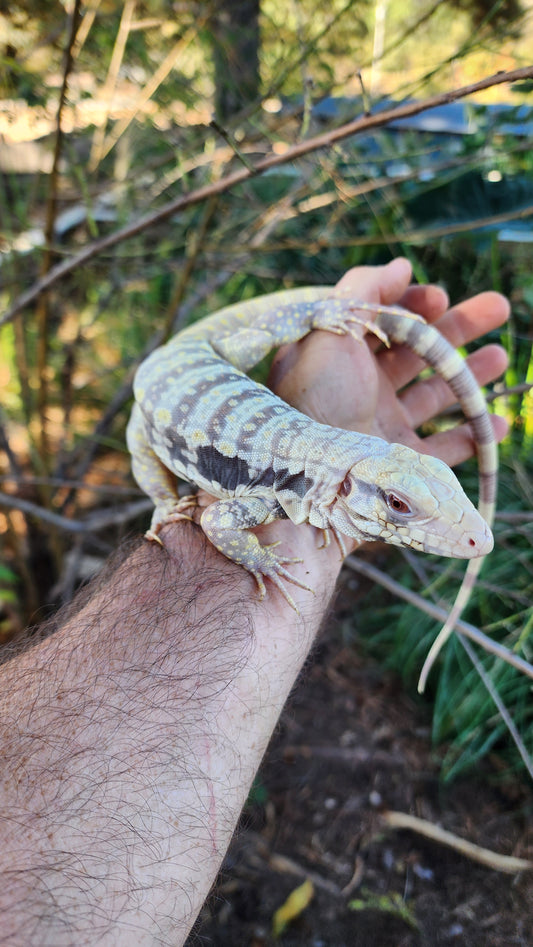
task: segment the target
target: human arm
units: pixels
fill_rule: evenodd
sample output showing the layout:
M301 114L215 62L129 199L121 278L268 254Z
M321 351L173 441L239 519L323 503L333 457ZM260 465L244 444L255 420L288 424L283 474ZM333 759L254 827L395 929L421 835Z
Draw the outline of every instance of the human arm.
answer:
M164 527L164 550L144 542L111 575L104 576L82 607L52 636L0 669L3 702L1 744L4 774L0 855L4 942L10 944L181 944L214 880L253 778L285 700L310 649L335 585L340 563L335 545L318 550L315 529L280 521L262 529L263 542L282 541L288 554L304 559L294 570L315 590L315 595L295 587L299 618L273 587L263 603L256 600L254 581L247 572L218 554L194 525L179 523ZM398 404L390 378L407 380L417 369L408 352L384 353L376 366L370 348L333 337L327 347L322 337L319 356L313 337L280 355L273 376L280 395L321 420L403 441L414 437L404 402ZM429 319L441 314L447 302L439 290L412 288L405 299L409 270L398 260L389 267L354 271L345 278L356 280L359 297L411 304ZM506 316L506 305L496 294L486 294L445 319L454 341L486 331ZM472 451L467 435L452 432L424 441L425 447L454 462ZM504 365L497 349L477 363L482 382L496 376ZM445 404L439 389L425 389L428 397ZM323 372L324 357L332 364Z

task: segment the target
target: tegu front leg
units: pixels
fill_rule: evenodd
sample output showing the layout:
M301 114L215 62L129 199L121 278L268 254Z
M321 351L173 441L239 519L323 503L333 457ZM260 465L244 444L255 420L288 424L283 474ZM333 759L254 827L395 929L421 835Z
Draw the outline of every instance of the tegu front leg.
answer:
M282 579L308 591L313 591L288 571L284 565L303 561L299 558L291 558L279 555L274 550L280 542L262 545L251 529L284 518L284 514L275 499L245 495L228 499L218 500L209 505L201 516L201 527L208 538L215 547L230 560L241 565L254 576L258 586L261 600L265 594L264 577L269 578L280 590L289 604L298 612L298 608L284 585Z

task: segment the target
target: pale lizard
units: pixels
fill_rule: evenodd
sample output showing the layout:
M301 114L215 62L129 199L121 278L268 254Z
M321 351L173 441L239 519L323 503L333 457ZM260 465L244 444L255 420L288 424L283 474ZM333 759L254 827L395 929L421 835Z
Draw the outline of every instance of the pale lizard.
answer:
M358 541L377 540L447 556L471 559L452 611L426 660L418 687L422 690L429 668L468 600L483 556L491 550L497 471L497 450L483 395L464 360L436 329L404 309L336 297L330 287L312 287L279 292L225 308L186 329L155 351L139 366L134 383L135 402L127 432L134 477L156 505L147 538L154 539L165 522L186 517L194 498L179 499L175 475L219 498L203 511L200 522L205 535L223 555L245 567L255 578L262 598L268 577L296 609L286 582L309 589L286 568L296 561L259 542L252 528L287 517L297 524L307 522L322 530L326 546L332 531L344 556L343 534ZM479 513L467 497L450 467L436 458L373 436L326 426L298 412L245 374L274 348L299 340L315 328L351 335L360 342L365 327L387 341L406 344L447 380L472 428L479 461ZM357 313L361 310L375 313L371 326Z

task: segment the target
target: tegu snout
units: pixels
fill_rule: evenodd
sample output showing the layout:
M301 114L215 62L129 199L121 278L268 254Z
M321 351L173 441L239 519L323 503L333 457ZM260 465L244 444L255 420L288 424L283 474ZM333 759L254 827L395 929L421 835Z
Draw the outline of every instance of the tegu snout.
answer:
M388 445L389 449L380 456L357 462L348 472L340 486L330 514L332 524L342 532L356 539L375 539L398 545L404 545L430 553L468 559L486 555L493 547L493 535L487 523L468 498L452 470L442 461L430 455L422 455L402 445Z

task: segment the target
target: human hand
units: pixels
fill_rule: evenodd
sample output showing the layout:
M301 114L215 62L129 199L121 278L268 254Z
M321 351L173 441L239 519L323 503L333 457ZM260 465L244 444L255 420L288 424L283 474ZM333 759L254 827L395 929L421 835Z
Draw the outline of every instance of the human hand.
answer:
M421 359L405 347L393 346L386 350L373 335L366 335L364 345L349 337L326 332L314 332L295 345L281 349L273 365L270 384L281 398L317 420L334 426L379 436L390 442L402 443L421 452L433 454L452 466L474 454L473 440L467 424L422 438L415 432L419 427L457 400L451 390L439 376L413 382L424 365ZM448 297L440 287L410 285L411 268L407 260L399 258L382 267L359 267L346 272L335 289L344 296L390 305L397 304L421 315L436 327L456 347L483 335L506 321L510 309L506 299L494 291L482 293L447 311ZM499 346L490 344L468 357L468 364L481 385L496 379L507 366L506 352ZM492 416L495 436L500 441L508 427L503 418Z

